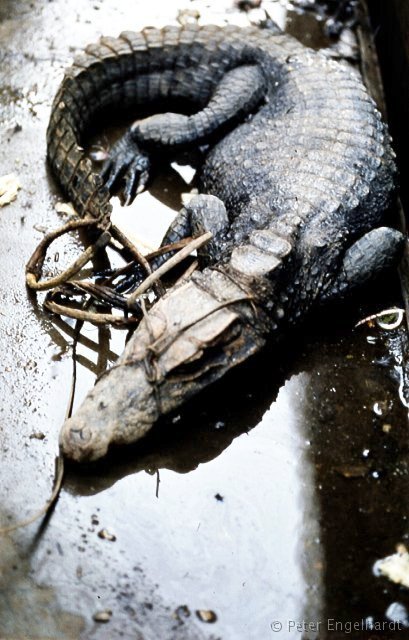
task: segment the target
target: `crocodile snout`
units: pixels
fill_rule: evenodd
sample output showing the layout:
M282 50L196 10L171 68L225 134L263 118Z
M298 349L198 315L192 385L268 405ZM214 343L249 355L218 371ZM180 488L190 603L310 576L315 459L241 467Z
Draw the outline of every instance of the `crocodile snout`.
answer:
M69 459L79 462L93 461L105 455L108 449L109 441L104 435L103 431L96 431L87 425L81 423L81 421L75 417L66 421L60 435L60 449L62 454Z

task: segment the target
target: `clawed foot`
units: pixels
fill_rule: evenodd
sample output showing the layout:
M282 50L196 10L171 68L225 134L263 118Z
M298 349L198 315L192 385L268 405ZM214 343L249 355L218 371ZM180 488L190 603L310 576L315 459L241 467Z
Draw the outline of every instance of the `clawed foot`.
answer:
M139 193L143 191L145 188L150 176L151 162L149 156L142 152L133 139L131 133L127 132L119 141L114 144L110 151L109 157L103 165L101 175L106 185L111 192L117 191L121 197L122 204L129 205Z

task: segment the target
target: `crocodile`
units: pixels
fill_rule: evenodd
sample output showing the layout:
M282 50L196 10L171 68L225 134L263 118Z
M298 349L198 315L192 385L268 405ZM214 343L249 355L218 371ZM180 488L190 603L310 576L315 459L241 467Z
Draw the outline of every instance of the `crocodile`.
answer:
M405 240L401 232L383 224L397 183L395 160L387 127L356 70L344 63L332 61L277 29L187 24L181 27L147 28L138 33L124 32L117 38L105 37L85 50L68 69L53 104L47 136L49 161L58 181L80 215L94 217L105 229L109 223L111 194L120 190L126 200L132 200L148 183L156 168L186 150L200 148L204 155L198 171L199 193L180 211L165 236L163 243L211 231L211 241L199 250L200 269L170 288L144 315L119 359L96 383L74 415L63 423L59 445L64 456L83 463L104 456L111 444L131 443L144 436L161 416L179 408L189 398L256 353L319 305L340 299L398 261ZM101 173L94 169L82 146L87 129L99 113L120 108L141 110L149 116L139 118L113 146Z

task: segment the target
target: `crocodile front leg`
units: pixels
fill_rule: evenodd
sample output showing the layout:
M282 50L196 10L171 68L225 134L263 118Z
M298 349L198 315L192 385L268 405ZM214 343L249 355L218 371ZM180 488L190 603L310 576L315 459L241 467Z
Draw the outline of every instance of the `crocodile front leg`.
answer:
M192 198L189 203L180 210L164 235L161 246L170 245L190 236L197 237L207 232L212 232L212 238L204 247L198 250L198 256L202 267L220 260L224 246L229 225L229 221L225 206L219 198L211 195L201 194ZM118 282L115 288L118 293L130 291L140 284L145 276L145 272L140 265L136 264L132 271L124 278ZM166 253L153 259L150 263L153 271L160 267L169 257L171 253Z
M202 267L220 260L222 256L223 246L229 225L229 221L226 209L224 203L218 198L211 195L202 194L193 197L187 205L183 207L169 227L161 243L162 246L173 243L190 236L197 237L207 232L212 232L212 239L206 244L204 248L198 251L198 255Z
M171 155L190 146L211 142L222 136L258 106L266 92L266 82L263 72L257 64L239 66L229 71L222 77L206 107L193 115L187 115L171 112L154 115L134 123L128 132L113 147L109 157L102 169L102 175L109 189L113 191L123 183L123 194L125 202L129 204L145 187L149 179L153 163L172 157Z

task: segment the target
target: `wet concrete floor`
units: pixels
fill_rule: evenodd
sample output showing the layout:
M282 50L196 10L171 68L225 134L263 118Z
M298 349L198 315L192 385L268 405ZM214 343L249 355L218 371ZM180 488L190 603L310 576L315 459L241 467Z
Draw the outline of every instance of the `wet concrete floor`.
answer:
M390 638L395 634L361 630L376 622L399 622L398 638L409 638L408 591L373 574L373 563L407 542L409 534L406 371L402 361L406 337L403 327L388 332L375 324L353 329L356 321L368 314L401 301L395 276L350 305L316 317L295 334L197 399L181 414L163 421L142 444L113 453L105 462L88 469L69 468L59 501L47 520L0 538L0 639L185 639L262 640L270 638ZM125 29L174 22L178 10L201 3L96 0L85 2L2 0L0 4L0 175L16 172L22 185L16 201L0 210L1 247L0 372L0 527L22 519L42 505L51 491L59 429L66 411L72 375L73 324L55 319L24 287L24 264L46 230L57 227L64 219L54 208L62 199L45 165L45 131L52 98L73 53L102 34L114 35ZM106 363L111 363L123 347L124 333L97 329L85 326L78 349L78 403ZM136 206L142 220L141 235L150 246L153 210L157 212L156 236L172 214L151 197L141 196ZM186 184L170 170L150 191L177 210ZM77 250L78 242L71 238L52 253L46 266L50 273ZM218 20L223 20L224 3L207 3ZM96 621L94 615L112 611L109 622ZM348 623L362 624L358 634L350 633ZM283 3L275 3L282 20Z

